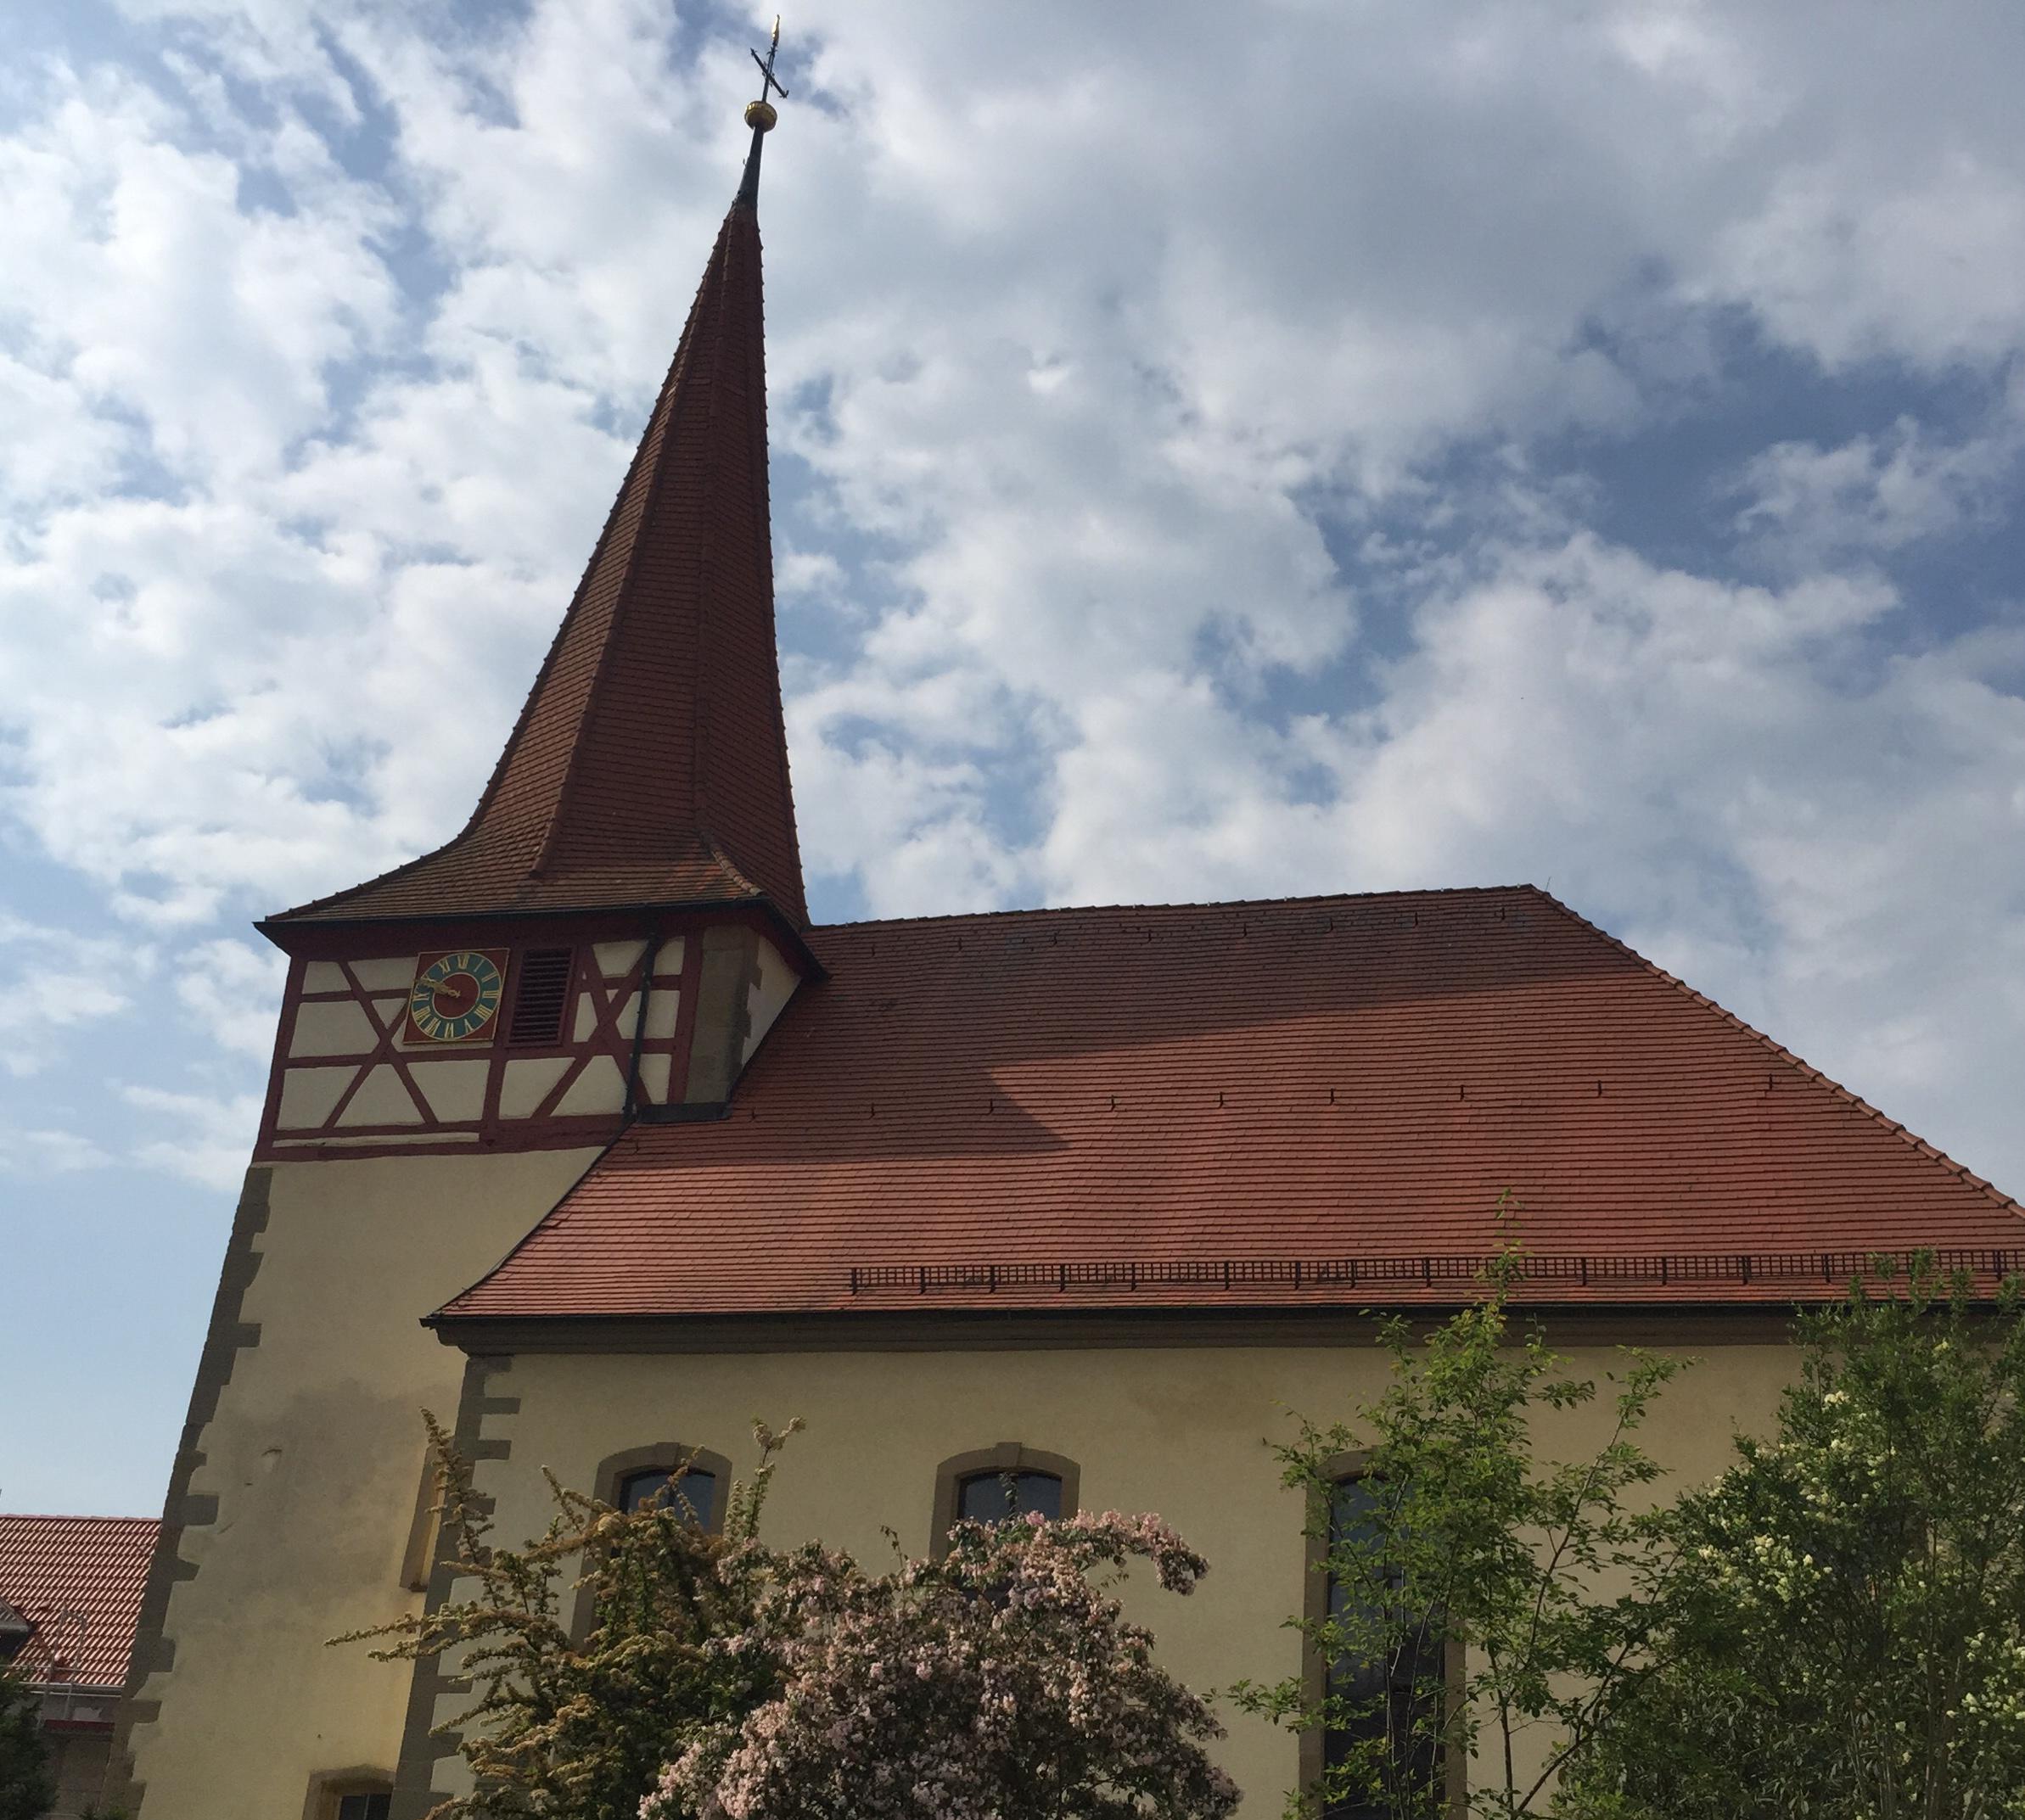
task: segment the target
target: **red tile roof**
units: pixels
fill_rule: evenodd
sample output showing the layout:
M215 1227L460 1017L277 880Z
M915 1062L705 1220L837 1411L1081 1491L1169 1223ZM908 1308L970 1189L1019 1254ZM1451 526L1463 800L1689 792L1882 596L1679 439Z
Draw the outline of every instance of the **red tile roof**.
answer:
M0 1600L34 1624L36 1632L16 1660L31 1680L98 1687L120 1687L126 1680L147 1572L160 1526L153 1519L0 1515Z
M590 563L470 824L446 846L377 879L273 918L273 924L768 899L797 927L806 919L783 729L774 627L766 437L760 245L754 207L742 197L725 219L663 389Z
M830 927L809 932L830 977L799 993L746 1073L723 1123L634 1127L506 1261L440 1317L630 1317L795 1311L1451 1299L1495 1243L1495 1208L1507 1189L1520 1202L1519 1235L1556 1300L1783 1301L1837 1292L1864 1252L1919 1246L2025 1253L2021 1207L1539 890L1515 888L1189 907L1055 910Z

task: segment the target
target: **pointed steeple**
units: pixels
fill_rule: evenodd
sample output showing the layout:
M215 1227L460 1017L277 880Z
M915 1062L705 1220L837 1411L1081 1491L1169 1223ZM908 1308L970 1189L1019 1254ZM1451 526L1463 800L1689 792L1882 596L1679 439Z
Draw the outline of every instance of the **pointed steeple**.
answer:
M446 847L380 878L273 919L280 922L767 900L796 927L807 920L782 714L771 564L760 246L755 209L759 143L774 114L763 99L747 113L755 135L743 185L721 226L666 380L590 563L470 824Z

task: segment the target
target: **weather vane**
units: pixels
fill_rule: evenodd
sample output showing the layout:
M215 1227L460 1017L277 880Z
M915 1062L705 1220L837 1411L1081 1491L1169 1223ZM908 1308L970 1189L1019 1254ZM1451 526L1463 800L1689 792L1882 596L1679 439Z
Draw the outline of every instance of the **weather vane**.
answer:
M763 59L756 50L750 52L762 75L762 94L745 106L743 119L753 130L753 138L738 193L739 200L749 206L755 205L763 137L776 126L778 114L767 98L771 92L785 98L788 92L773 72L780 40L780 21L777 15L767 54Z
M763 59L756 49L749 52L762 75L762 94L748 106L744 115L747 123L760 132L770 130L778 116L766 97L771 90L786 99L788 92L773 73L780 41L780 20L777 14L773 27L768 52Z

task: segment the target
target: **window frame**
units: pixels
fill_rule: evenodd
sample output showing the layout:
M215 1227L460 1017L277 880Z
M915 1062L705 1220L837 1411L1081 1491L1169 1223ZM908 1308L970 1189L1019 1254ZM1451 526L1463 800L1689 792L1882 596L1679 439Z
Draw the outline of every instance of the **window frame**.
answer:
M599 1461L593 1475L592 1496L616 1509L623 1481L635 1474L652 1470L671 1471L678 1465L714 1476L713 1508L709 1513L698 1513L705 1533L721 1534L727 1512L732 1470L728 1459L710 1449L673 1441L622 1450ZM573 1643L582 1643L592 1627L595 1611L590 1587L579 1587L569 1630Z
M394 1772L375 1767L355 1766L345 1768L317 1772L311 1777L304 1811L304 1820L337 1820L341 1800L349 1796L384 1795L392 1800L395 1781Z
M1319 1623L1329 1616L1330 1579L1327 1566L1335 1487L1370 1476L1369 1451L1359 1450L1337 1454L1323 1463L1321 1470L1332 1492L1319 1513L1313 1509L1311 1493L1304 1531L1303 1616L1310 1624ZM1442 1771L1444 1801L1453 1820L1467 1820L1467 1763L1461 1751L1444 1750ZM1318 1724L1299 1733L1299 1778L1303 1795L1315 1787L1324 1772L1326 1743L1324 1728ZM1318 1705L1327 1693L1327 1664L1310 1635L1303 1635L1302 1675L1304 1696L1310 1708ZM1462 1652L1444 1641L1441 1675L1443 1700L1459 1700L1464 1690Z
M940 1560L947 1554L949 1532L958 1519L962 1484L969 1478L991 1474L1035 1472L1051 1476L1061 1481L1061 1509L1064 1520L1080 1512L1080 1465L1068 1457L1034 1448L1017 1442L1003 1442L992 1448L969 1451L942 1460L936 1470L931 1530L930 1557Z
M679 1461L635 1468L618 1476L608 1503L623 1514L634 1514L658 1498L657 1508L684 1512L706 1533L715 1533L721 1528L722 1508L728 1496L721 1472L693 1456ZM658 1478L662 1482L643 1495L632 1491L637 1481Z
M721 1533L726 1513L732 1471L729 1460L711 1450L676 1442L666 1442L614 1453L599 1462L594 1474L593 1495L601 1502L618 1509L620 1490L625 1480L642 1472L655 1470L671 1472L678 1466L713 1475L715 1485L710 1511L698 1513L705 1532Z

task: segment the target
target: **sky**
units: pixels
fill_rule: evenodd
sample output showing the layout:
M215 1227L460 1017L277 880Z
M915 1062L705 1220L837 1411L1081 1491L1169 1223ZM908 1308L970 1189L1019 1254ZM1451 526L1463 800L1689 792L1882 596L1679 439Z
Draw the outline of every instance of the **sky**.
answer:
M819 2L786 22L763 192L777 574L794 783L816 917L1517 882L1539 883L2001 1186L2025 1193L2025 531L2024 10L2012 0L1289 0ZM250 923L437 845L467 817L614 496L738 173L765 18L721 0L11 0L0 115L0 1509L157 1513L265 1081L283 967Z

